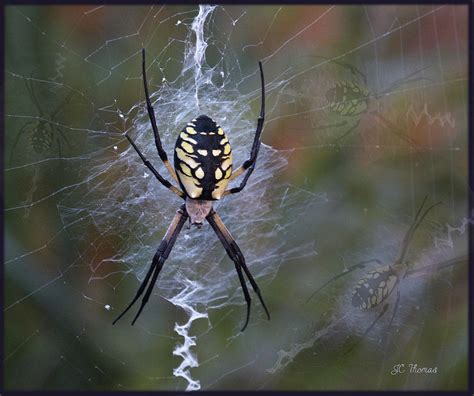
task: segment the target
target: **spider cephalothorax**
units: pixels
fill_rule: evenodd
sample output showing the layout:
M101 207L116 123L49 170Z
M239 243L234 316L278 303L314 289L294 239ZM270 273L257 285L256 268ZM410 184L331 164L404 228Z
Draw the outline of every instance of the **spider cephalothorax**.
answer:
M139 310L131 324L134 324L148 300L162 268L186 220L200 228L205 220L211 225L235 266L247 305L247 315L242 331L246 328L249 320L251 299L244 276L244 272L270 320L270 316L257 285L245 262L243 254L221 219L212 206L213 202L227 195L240 192L245 186L254 169L261 142L260 137L263 129L265 97L264 80L262 64L259 62L262 91L261 109L250 157L243 165L233 171L232 166L232 154L229 141L222 128L208 116L202 115L189 122L178 135L174 153L174 169L171 165L161 142L152 105L149 97L145 64L145 51L142 50L142 70L147 108L154 135L156 147L159 155L170 175L179 185L181 190L164 178L143 155L130 136L126 135L128 140L147 167L161 183L185 201L177 211L154 257L150 268L135 297L122 314L115 320L114 324L123 316L147 289ZM239 186L226 190L228 183L244 173L246 173Z

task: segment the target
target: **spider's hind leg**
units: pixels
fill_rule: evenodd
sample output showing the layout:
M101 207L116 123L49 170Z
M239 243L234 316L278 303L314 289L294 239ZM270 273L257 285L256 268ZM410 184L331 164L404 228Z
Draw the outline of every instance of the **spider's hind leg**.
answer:
M374 320L367 328L364 332L362 336L342 355L346 356L362 343L370 332L375 326L379 321L386 313L388 311L389 305L387 302L383 307L381 311ZM395 318L398 311L400 299L400 288L397 291L397 297L394 306L392 314L383 336L383 350L386 350L387 342L388 344L389 331Z
M217 213L212 209L210 213L206 218L214 230L229 256L234 262L237 272L247 304L247 312L246 321L242 329L243 332L248 324L250 313L251 300L242 272L242 268L251 284L254 291L257 295L266 313L268 320L270 320L270 314L265 304L259 288L245 262L245 259L240 249Z
M114 320L113 324L114 324L125 315L140 297L148 286L145 296L143 297L141 305L132 323L132 325L136 322L144 307L148 301L163 265L170 253L182 228L188 217L184 206L183 204L179 210L178 210L169 227L153 258L152 263L147 273L134 298L124 311Z
M349 348L346 351L342 356L346 356L352 352L355 348L359 346L369 333L375 326L380 319L384 316L388 309L389 305L388 303L383 306L383 307L381 311L370 325L364 332L362 336Z

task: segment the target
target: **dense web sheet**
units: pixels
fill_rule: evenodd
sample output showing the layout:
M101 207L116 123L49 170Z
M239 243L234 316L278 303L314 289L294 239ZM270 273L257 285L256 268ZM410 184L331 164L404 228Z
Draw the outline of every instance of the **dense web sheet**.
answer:
M466 21L463 8L443 6L409 7L241 7L221 6L177 7L73 7L10 7L7 12L8 32L6 75L6 287L5 311L7 327L6 378L11 389L51 388L108 389L308 389L461 387L464 358L465 335L467 228L472 221L467 212ZM269 323L254 293L249 329L239 333L245 317L245 303L235 269L211 228L184 228L161 273L150 302L135 326L130 327L134 309L115 326L110 324L133 297L181 200L162 187L144 166L123 135L127 132L163 176L167 173L157 154L145 105L141 75L141 47L147 50L147 75L161 138L170 158L178 130L199 114L208 114L221 124L231 142L236 167L248 158L259 112L260 86L257 60L262 60L266 78L267 116L258 163L245 190L214 205L240 246L270 308L272 319ZM358 262L376 258L389 265L398 255L402 239L425 195L430 203L443 202L417 229L409 254L412 268L428 268L400 282L400 302L392 294L387 311L365 337L361 337L383 307L367 312L351 307L352 286L377 263L340 278L312 300L305 302L322 283ZM444 365L443 377L390 376L390 369L398 362L416 362L430 366ZM49 362L37 369L29 385L13 378L42 354ZM30 52L22 48L13 56L13 36L35 39ZM366 382L353 383L362 359L372 372ZM434 325L440 326L434 350L425 338Z

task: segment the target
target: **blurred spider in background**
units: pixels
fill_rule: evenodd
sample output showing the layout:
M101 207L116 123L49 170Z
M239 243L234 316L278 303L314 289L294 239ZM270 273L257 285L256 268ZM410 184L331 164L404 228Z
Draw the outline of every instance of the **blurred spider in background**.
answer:
M352 78L337 80L325 93L325 98L329 107L329 113L341 120L337 122L327 125L320 125L316 128L320 130L324 129L341 128L345 131L341 135L337 137L334 143L337 144L344 139L358 127L364 115L368 114L382 124L392 133L411 145L416 146L420 145L414 139L410 137L396 125L388 120L377 110L369 110L373 100L378 100L392 92L403 85L426 79L417 75L425 69L417 70L404 78L395 81L386 89L378 93L369 90L366 76L356 67L348 63L337 60L333 60L320 56L315 57L324 59L350 71Z
M439 270L448 267L467 261L467 257L461 257L435 264L418 267L410 268L410 263L407 259L410 245L416 231L430 211L442 202L439 202L430 206L422 213L427 197L425 197L415 216L412 224L408 229L402 241L399 257L393 263L384 265L381 260L375 258L357 263L331 278L318 288L307 300L308 302L325 288L333 282L345 276L358 269L363 269L370 263L377 263L380 267L365 273L357 283L352 292L351 304L354 308L358 308L363 311L367 311L381 306L389 297L392 293L396 291L396 298L393 311L387 329L389 329L396 315L399 306L400 298L400 284L405 279L416 274L429 271L431 269ZM376 318L367 328L357 343L352 346L344 355L352 351L368 334L373 329L376 324L386 313L389 307L388 301L383 306Z
M11 164L15 153L15 149L23 135L27 134L29 147L37 154L43 154L52 150L57 147L58 156L62 157L62 150L61 139L69 146L71 146L64 132L56 121L57 117L69 103L75 92L71 91L54 110L50 113L45 112L42 106L35 90L33 73L30 78L24 80L31 101L36 109L37 113L36 120L27 122L22 126L16 135L10 154L9 163Z

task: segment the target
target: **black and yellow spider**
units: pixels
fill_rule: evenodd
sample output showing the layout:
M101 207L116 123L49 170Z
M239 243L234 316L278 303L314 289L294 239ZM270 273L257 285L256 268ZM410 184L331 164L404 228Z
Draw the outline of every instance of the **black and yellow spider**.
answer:
M326 129L344 127L348 127L341 135L336 138L335 143L337 144L355 130L359 125L363 116L368 113L387 128L387 130L413 146L419 145L414 139L410 137L396 125L388 120L377 110L368 111L372 100L377 100L388 94L401 86L411 82L419 81L426 78L417 76L423 69L414 72L404 78L395 81L387 88L380 92L373 92L369 91L366 76L356 67L348 63L338 60L333 60L320 56L315 57L324 59L351 71L352 78L336 81L325 93L325 97L328 104L329 112L339 117L341 121L330 125L319 126L318 129Z
M143 162L161 183L185 201L178 210L154 256L150 267L133 300L113 323L115 324L135 303L147 288L139 309L132 323L134 324L149 299L160 272L186 220L200 228L205 220L209 223L224 246L229 256L234 262L247 305L246 321L241 331L246 328L249 321L251 301L243 273L245 273L254 291L257 295L269 320L270 315L257 284L250 272L240 249L219 216L213 208L213 202L227 195L240 192L245 186L254 169L260 146L265 114L265 88L262 64L259 62L261 82L261 109L250 157L242 166L232 172L232 155L230 143L222 128L208 116L202 115L194 119L185 126L177 138L174 153L174 170L171 165L163 148L156 123L155 114L149 97L145 66L145 50L142 49L142 72L148 113L154 134L156 148L160 157L172 178L179 183L180 189L164 178L143 155L130 136L125 135ZM238 187L226 189L229 182L245 172L247 172Z
M65 135L64 131L57 124L56 119L59 114L68 104L74 95L75 91L71 91L55 109L52 113L48 114L44 111L36 94L32 76L30 79L25 79L25 84L30 98L38 113L38 121L31 121L27 122L22 126L17 134L11 150L9 162L12 163L13 157L15 153L15 149L24 133L28 135L29 143L34 152L38 154L42 154L53 149L56 144L59 157L62 157L62 150L61 139L69 146L69 142Z
M354 308L358 308L365 311L378 307L387 300L396 289L397 295L392 315L388 327L390 327L394 319L398 309L400 298L400 292L399 285L404 279L434 267L438 270L444 268L458 264L467 260L466 256L436 264L432 264L420 267L411 268L407 259L410 244L413 238L415 232L429 212L442 202L439 202L430 206L421 214L428 197L425 197L415 216L413 223L407 231L402 242L400 254L396 260L391 264L384 265L379 259L373 259L360 262L348 268L341 273L332 277L317 289L307 300L308 301L315 296L328 285L342 277L356 270L365 268L368 263L376 263L381 266L374 270L368 271L357 283L352 292L352 296L351 303ZM389 304L385 303L382 309L376 318L368 327L363 334L359 342L363 340L376 324L385 314L388 310ZM353 350L356 345L346 352L346 354Z

